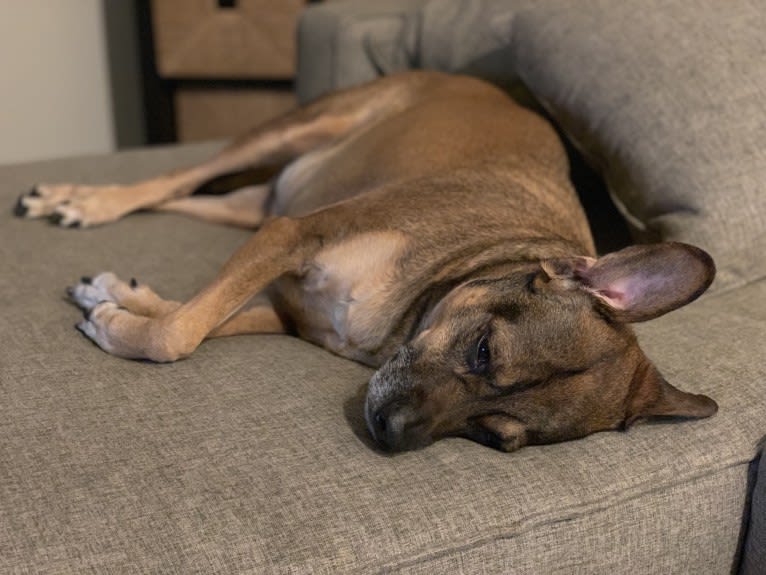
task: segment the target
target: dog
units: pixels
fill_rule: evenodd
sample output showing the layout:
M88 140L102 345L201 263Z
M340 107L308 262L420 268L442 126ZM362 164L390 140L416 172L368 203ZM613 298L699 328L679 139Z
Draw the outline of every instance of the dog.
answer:
M704 418L716 413L717 405L710 397L686 393L669 384L640 349L630 323L652 319L693 301L707 289L716 274L712 258L700 248L680 243L637 245L597 258L587 221L569 179L567 155L555 131L545 119L513 102L502 90L477 79L431 72L409 72L332 94L260 126L200 165L127 186L39 185L19 198L15 212L22 217L47 217L62 227L86 227L107 223L139 209L178 212L217 222L258 228L250 240L229 259L213 282L186 303L163 300L147 286L106 273L82 281L67 293L86 313L78 328L105 351L122 357L171 362L190 355L205 338L247 333L292 333L344 357L379 369L370 380L364 410L369 432L380 447L392 451L416 449L448 436L461 436L504 451L579 438L598 431L623 429L649 418ZM258 168L275 170L276 178L217 197L191 195L202 184L223 175ZM247 304L260 292L267 294L269 303Z

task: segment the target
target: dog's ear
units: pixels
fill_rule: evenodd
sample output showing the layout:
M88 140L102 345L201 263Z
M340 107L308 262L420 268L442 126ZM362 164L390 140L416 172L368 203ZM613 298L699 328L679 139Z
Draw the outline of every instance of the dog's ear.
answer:
M517 418L501 413L494 413L477 417L472 420L465 436L483 445L507 452L515 451L526 443L526 433L524 425Z
M555 280L569 288L584 289L595 297L615 319L625 322L637 322L652 319L687 304L701 295L713 281L715 274L715 266L711 257L704 251L688 244L667 242L658 244L632 246L597 259L584 257L558 260L549 260L542 263L543 270L550 280Z
M703 418L711 416L717 412L718 407L715 401L705 395L686 393L669 384L661 375L648 359L644 359L634 375L634 379L631 385L632 396L628 398L628 405L626 414L625 427L629 427L638 421L661 418Z

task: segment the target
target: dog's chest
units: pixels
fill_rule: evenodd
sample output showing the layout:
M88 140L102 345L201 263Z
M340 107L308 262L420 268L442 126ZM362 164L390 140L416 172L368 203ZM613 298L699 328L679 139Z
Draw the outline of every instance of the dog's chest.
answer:
M379 347L390 331L393 321L390 311L392 300L396 295L397 264L407 248L407 238L400 232L387 231L365 233L324 249L310 262L304 266L297 285L287 286L289 294L285 302L301 336L347 357L363 360Z

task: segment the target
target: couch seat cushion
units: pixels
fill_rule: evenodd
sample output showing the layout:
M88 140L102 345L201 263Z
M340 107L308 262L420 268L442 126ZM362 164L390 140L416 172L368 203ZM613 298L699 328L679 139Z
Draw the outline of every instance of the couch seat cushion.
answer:
M710 297L642 327L640 337L669 380L685 390L708 393L720 403L720 413L706 421L638 426L626 433L601 433L579 441L501 454L462 439L446 440L424 450L390 457L370 447L362 418L363 392L370 370L286 336L243 336L207 341L188 359L167 365L121 360L99 350L73 328L81 313L64 300L64 288L84 275L109 269L150 284L167 297L188 298L210 280L225 259L248 234L165 214L139 213L112 225L89 230L65 230L11 216L16 194L38 181L122 182L193 161L213 151L216 146L196 146L0 168L0 243L2 320L0 332L0 572L337 573L407 572L572 573L587 564L597 572L627 573L627 566L644 565L643 573L671 573L680 563L695 573L728 572L737 549L748 465L764 432L766 384L762 342L766 312L766 281Z

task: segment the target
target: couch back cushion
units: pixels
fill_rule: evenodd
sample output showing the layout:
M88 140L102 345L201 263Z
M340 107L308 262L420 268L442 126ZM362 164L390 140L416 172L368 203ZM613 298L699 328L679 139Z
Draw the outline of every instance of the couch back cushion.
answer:
M715 289L728 288L766 276L766 33L766 13L760 0L740 0L736 2L667 0L584 0L575 3L558 0L541 1L515 14L510 24L516 73L586 156L599 167L616 202L642 240L683 240L709 250L719 266Z

